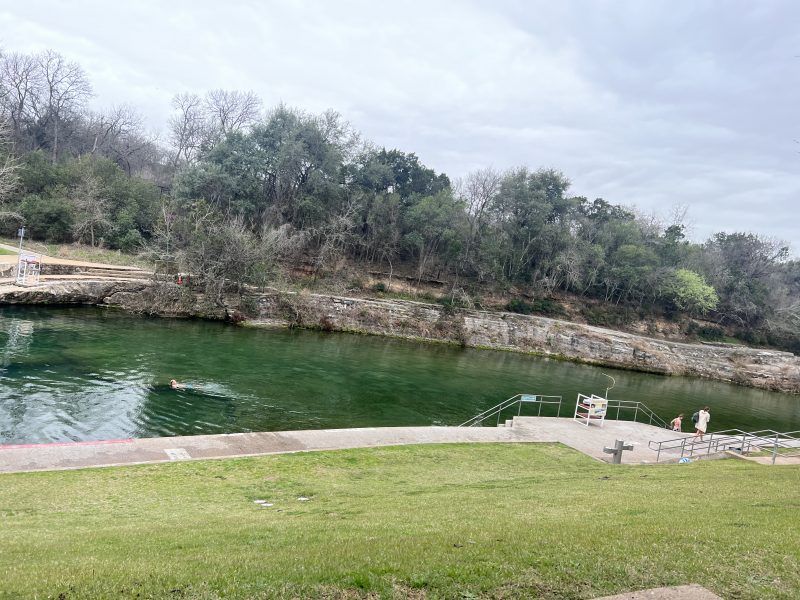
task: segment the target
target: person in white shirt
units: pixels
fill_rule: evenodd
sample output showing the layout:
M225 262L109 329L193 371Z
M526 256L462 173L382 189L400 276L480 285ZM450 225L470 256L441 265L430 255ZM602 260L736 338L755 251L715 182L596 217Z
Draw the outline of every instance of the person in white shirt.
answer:
M711 409L707 406L698 412L698 419L695 426L696 430L694 438L700 437L699 438L701 442L703 440L703 436L706 432L708 424L710 420L710 415L709 410Z

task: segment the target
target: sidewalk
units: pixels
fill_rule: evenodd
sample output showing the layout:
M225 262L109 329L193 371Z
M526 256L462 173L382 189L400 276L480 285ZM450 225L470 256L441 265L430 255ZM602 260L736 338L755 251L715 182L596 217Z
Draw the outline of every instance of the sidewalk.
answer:
M516 417L512 427L394 427L268 432L75 442L8 445L0 446L0 472L38 471L127 465L197 459L228 458L294 452L387 446L394 445L440 443L524 443L537 442L562 443L599 460L608 461L611 456L603 452L604 446L612 446L617 438L634 444L634 450L623 453L623 464L654 463L657 455L646 447L650 439L667 439L675 435L666 430L639 423L623 421L606 421L602 428L596 425L586 426L568 418Z

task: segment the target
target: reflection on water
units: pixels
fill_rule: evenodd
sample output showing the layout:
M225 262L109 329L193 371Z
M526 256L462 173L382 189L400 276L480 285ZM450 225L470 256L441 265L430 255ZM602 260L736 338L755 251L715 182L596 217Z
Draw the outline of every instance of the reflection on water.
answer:
M0 309L0 443L18 443L341 427L456 424L510 396L521 392L563 395L562 416L571 416L577 392L603 394L609 382L597 368L503 352L479 351L375 337L310 332L257 330L196 321L140 318L115 311L84 308L7 308ZM699 379L673 378L604 369L616 378L612 398L643 401L667 421L680 412L690 414L706 403L712 407L712 430L728 428L800 430L800 397L734 386ZM168 382L173 378L191 385L191 389L172 390Z

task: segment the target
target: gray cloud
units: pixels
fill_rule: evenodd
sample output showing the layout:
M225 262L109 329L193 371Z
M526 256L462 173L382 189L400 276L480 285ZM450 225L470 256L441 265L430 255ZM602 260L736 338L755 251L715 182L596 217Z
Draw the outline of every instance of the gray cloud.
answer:
M531 2L524 0L497 2L417 1L389 4L369 2L230 2L224 6L210 1L158 3L153 0L113 5L99 0L69 3L42 0L0 10L1 45L10 50L33 51L51 47L81 63L93 79L98 106L127 102L140 108L154 129L163 129L173 93L221 88L255 90L269 107L281 101L314 112L334 107L375 143L416 152L426 164L455 178L479 167L545 166L562 169L573 181L573 192L666 214L672 205L687 204L697 240L719 230L745 230L782 238L800 250L795 206L800 192L800 131L796 110L800 103L800 8L791 2Z

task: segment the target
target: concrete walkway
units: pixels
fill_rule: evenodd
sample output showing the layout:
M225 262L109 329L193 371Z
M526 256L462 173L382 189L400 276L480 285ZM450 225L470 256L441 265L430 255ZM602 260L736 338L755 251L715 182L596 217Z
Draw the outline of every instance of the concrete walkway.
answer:
M603 446L613 446L615 439L621 439L634 445L634 450L623 454L623 463L654 463L657 455L646 447L650 439L661 440L675 438L674 432L642 424L623 421L606 421L603 427L593 424L588 427L568 418L516 417L511 427L405 427L317 430L209 435L45 444L0 445L0 472L55 470L165 462L181 460L241 457L293 452L433 443L542 442L559 442L600 460L609 461L610 455L603 453Z
M665 587L626 593L594 599L597 600L722 600L720 597L701 586L696 584L672 587Z

